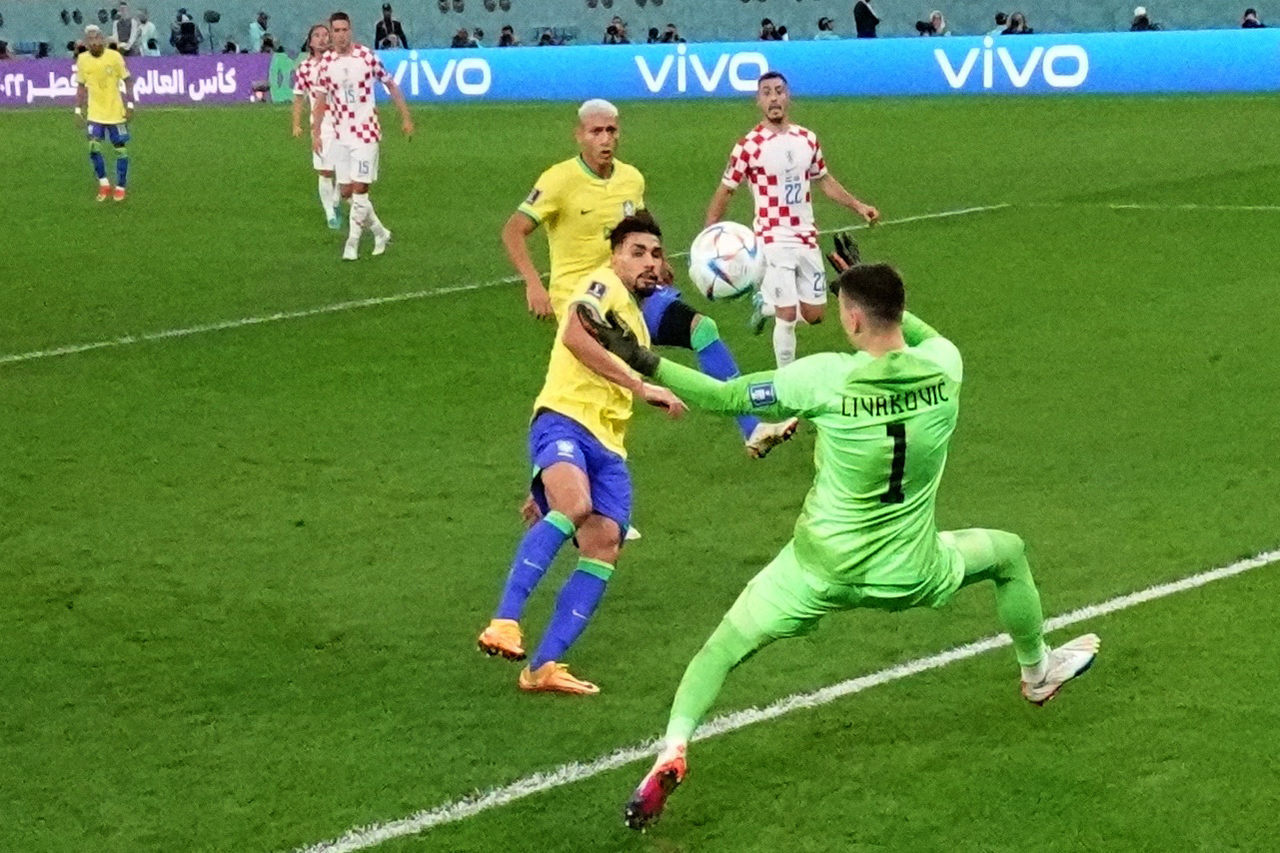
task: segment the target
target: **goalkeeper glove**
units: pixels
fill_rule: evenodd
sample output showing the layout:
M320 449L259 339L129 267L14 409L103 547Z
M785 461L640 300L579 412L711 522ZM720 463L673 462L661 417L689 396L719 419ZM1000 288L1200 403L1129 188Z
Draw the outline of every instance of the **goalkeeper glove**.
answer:
M644 376L651 377L656 373L661 358L651 350L640 344L635 334L615 312L609 311L605 321L601 321L597 314L585 305L578 305L577 310L578 316L586 330L607 350L617 356L626 364Z
M846 234L838 234L833 238L834 249L825 256L837 275L860 263L860 251L855 241Z

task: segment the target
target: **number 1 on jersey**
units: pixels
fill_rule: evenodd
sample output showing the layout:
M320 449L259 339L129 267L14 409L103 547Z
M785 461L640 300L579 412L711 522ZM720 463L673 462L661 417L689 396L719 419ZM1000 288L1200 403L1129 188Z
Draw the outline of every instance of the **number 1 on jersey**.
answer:
M892 504L904 502L905 496L902 487L902 483L905 471L906 439L905 423L888 423L886 427L886 432L893 440L893 454L888 488L880 497L881 503Z

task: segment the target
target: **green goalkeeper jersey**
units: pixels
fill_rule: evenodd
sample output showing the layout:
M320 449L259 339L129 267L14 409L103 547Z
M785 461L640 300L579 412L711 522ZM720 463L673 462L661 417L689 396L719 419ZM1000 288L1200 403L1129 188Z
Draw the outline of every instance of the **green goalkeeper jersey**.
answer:
M907 347L875 358L865 353L824 353L803 358L779 370L753 374L722 383L669 361L662 361L656 378L694 405L717 412L804 417L816 426L815 477L794 530L795 555L804 569L837 583L914 587L921 577L940 570L934 514L936 497L958 411L963 362L955 345L917 318L907 313L902 322Z

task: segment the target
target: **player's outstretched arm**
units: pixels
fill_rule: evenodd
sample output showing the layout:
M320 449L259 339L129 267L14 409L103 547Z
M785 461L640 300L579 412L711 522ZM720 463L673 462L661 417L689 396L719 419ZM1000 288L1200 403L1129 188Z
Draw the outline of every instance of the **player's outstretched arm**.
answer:
M563 339L565 345L576 358L598 375L631 391L651 405L664 409L671 418L678 418L687 412L687 406L675 393L665 388L646 382L618 363L610 354L611 350L588 329L588 323L594 327L604 325L589 305L577 304L572 310L565 329ZM652 369L652 361L658 357L637 343L631 353L632 359L620 355L624 362L633 367L635 359ZM632 341L636 341L634 333L622 325ZM638 357L637 350L647 354L649 361ZM643 375L651 375L645 370L638 370Z
M528 311L540 319L553 317L552 308L548 291L544 285L528 250L527 239L537 227L537 223L527 215L519 211L511 215L502 231L502 241L508 257L514 268L524 281Z
M869 223L873 224L879 221L880 214L877 208L860 200L843 187L840 182L829 172L820 179L820 187L826 196L839 204L848 208L864 218Z
M660 357L650 349L641 345L633 332L612 313L603 321L584 306L580 306L574 321L604 349L619 357L622 361L642 375L652 377L699 408L722 414L761 414L771 416L787 416L797 414L778 402L772 384L772 372L758 373L724 382ZM753 392L759 388L769 388L769 393L762 397Z
M904 311L902 321L902 329L904 341L910 346L916 346L928 339L942 336L939 332L914 314Z
M718 186L709 203L705 219L704 227L723 221L733 190L722 183Z

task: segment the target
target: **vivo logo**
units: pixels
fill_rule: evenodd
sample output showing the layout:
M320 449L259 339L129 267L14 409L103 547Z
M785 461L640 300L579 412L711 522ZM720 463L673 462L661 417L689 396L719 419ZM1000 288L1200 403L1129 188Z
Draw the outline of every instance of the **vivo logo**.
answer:
M935 48L934 55L950 87L954 89L961 89L969 79L980 56L982 63L982 89L995 88L997 58L1004 77L1017 89L1025 88L1038 71L1048 86L1059 89L1072 89L1081 86L1086 80L1089 69L1088 55L1082 46L1074 45L1055 45L1047 48L1036 46L1020 68L1005 46L993 49L994 41L991 37L985 37L982 50L976 47L969 50L958 69L953 66L943 50Z
M413 97L421 94L421 82L425 81L433 95L443 96L452 85L461 95L474 96L483 96L491 89L492 73L488 62L483 59L472 57L448 60L438 75L426 59L419 59L418 51L410 51L408 61L402 61L397 67L393 76L397 84ZM407 71L409 76L407 88L404 81Z
M666 87L674 69L674 90L683 93L689 91L690 71L695 85L707 93L715 92L723 79L727 78L729 85L735 90L741 92L752 92L756 91L758 77L769 70L767 60L763 54L756 52L745 52L730 54L720 54L710 68L696 55L688 55L686 44L678 44L675 55L666 55L656 70L652 69L644 56L636 55L634 59L647 89L652 93L658 93Z

